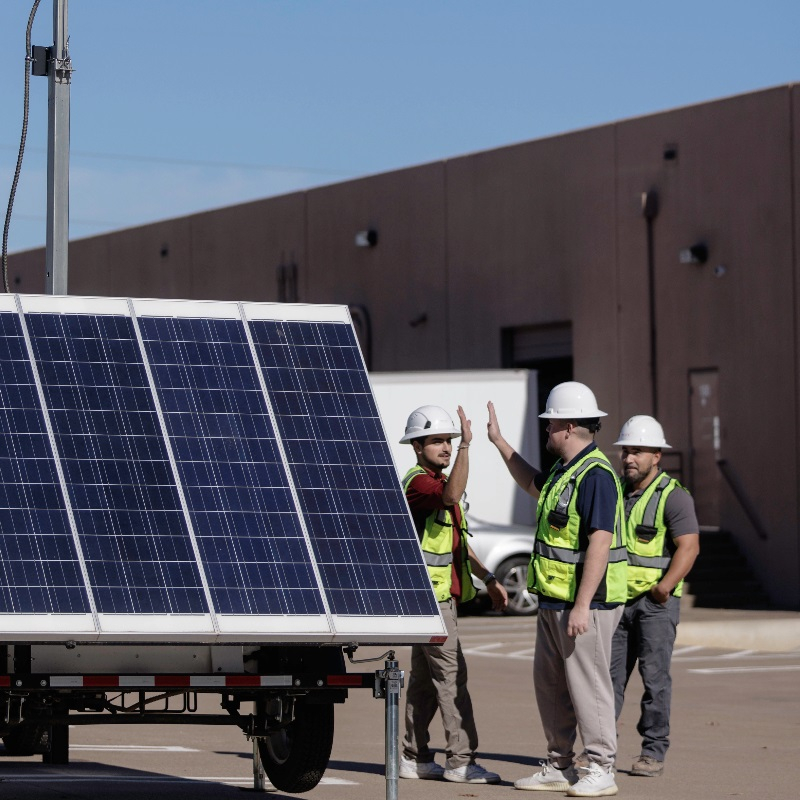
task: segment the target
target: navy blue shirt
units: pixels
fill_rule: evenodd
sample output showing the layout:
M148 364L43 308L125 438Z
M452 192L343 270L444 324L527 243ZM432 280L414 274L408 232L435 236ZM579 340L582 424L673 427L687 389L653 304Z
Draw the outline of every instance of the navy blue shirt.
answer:
M605 530L614 533L616 519L618 490L615 476L608 469L594 468L588 470L579 484L576 499L576 510L580 519L579 534L579 549L585 552L588 547L590 534L596 530ZM556 483L563 473L598 447L592 442L580 452L567 464L560 463L556 466L550 488ZM561 610L571 608L573 603L539 594L539 608ZM541 472L533 481L540 492L548 476ZM594 608L612 608L618 605L593 601L589 607ZM578 564L576 577L579 586L583 566Z

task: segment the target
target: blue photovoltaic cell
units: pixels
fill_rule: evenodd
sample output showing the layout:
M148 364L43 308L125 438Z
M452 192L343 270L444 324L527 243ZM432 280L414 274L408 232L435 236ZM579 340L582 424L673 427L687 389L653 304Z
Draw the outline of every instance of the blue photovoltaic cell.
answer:
M385 438L352 327L343 323L264 321L249 322L281 437L332 613L338 615L438 615L426 569L420 559L419 549Z
M0 313L0 613L34 614L55 613L85 614L91 611L60 485L19 317L12 313Z
M117 315L27 313L26 320L83 553L98 612L110 614L205 613L209 611L157 414L131 318Z
M327 614L355 617L438 617L438 611L351 324L344 322L244 320L190 303L132 318L119 309L151 308L114 300L67 298L55 301L17 299L26 313L0 312L0 614L99 614L97 633L144 633L134 621L104 622L105 615L220 615L220 634L267 632L272 623L256 622L251 630L223 617L278 618L276 632L314 636L334 633L316 619ZM159 622L153 629L180 636L185 632ZM286 619L311 617L293 633ZM208 632L200 621L184 633ZM34 629L52 634L46 623L36 623Z
M268 413L268 409L241 320L202 318L140 317L139 325L216 613L244 615L300 615L325 613L312 565Z

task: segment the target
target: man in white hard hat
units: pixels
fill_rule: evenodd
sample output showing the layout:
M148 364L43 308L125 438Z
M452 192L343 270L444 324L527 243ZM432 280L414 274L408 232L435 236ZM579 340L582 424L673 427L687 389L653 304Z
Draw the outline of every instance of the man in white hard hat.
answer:
M599 411L593 392L584 384L571 381L554 386L541 417L549 420L547 450L560 458L547 476L525 461L502 436L493 405L489 403L488 437L496 446L512 476L523 490L538 498L537 531L529 572L528 588L540 597L533 671L535 694L549 754L540 771L514 783L516 789L534 791L564 791L568 796L589 797L614 795L618 792L613 770L616 754L614 694L610 674L611 642L626 600L626 568L621 491L613 467L593 441L605 412ZM581 766L576 768L574 745L579 732L585 750Z
M621 713L626 685L637 662L644 688L637 731L642 738L641 754L633 764L630 775L656 777L662 774L666 752L669 746L671 687L670 663L676 634L683 580L691 569L699 552L699 528L692 498L679 482L662 471L660 465L662 450L669 448L661 426L652 416L636 415L623 425L616 445L621 447L628 558L628 598L622 618L613 638L611 672L614 685L617 717Z
M400 759L399 778L440 779L461 783L479 784L498 783L501 777L476 763L478 739L471 700L467 687L467 669L458 637L456 606L476 596L470 572L484 582L495 609L502 610L507 604L507 592L475 555L467 542L468 530L463 499L469 471L469 449L472 437L471 426L459 405L460 427L456 427L448 413L438 406L423 406L411 413L401 443L412 444L417 463L406 475L403 482L409 506L418 534L439 607L447 627L448 639L441 647L417 645L412 646L411 669L406 696L406 730ZM429 747L429 726L438 708L441 712L446 738L446 760L444 768L437 764ZM452 439L461 437L449 477L444 471L450 465L453 448Z

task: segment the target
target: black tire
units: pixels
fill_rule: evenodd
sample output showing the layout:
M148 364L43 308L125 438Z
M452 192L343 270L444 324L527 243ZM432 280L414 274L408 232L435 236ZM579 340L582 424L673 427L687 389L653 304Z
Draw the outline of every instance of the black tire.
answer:
M334 717L333 704L327 703L318 705L298 704L295 710L295 719L289 726L269 736L259 740L258 745L263 768L270 781L277 790L293 793L307 792L317 786L328 765L333 741L334 729Z
M505 588L508 594L508 605L504 613L511 616L534 616L538 611L538 597L528 592L527 587L528 568L530 561L529 556L514 556L501 563L496 572L496 578Z
M27 723L22 723L10 729L2 738L7 756L29 756L45 752L46 744L42 741L47 730L45 726Z

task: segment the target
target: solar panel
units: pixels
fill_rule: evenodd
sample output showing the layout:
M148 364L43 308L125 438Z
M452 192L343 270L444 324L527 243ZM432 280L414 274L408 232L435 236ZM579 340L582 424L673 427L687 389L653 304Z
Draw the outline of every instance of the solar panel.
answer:
M0 635L9 640L210 641L428 641L444 631L346 307L9 295L0 299Z

